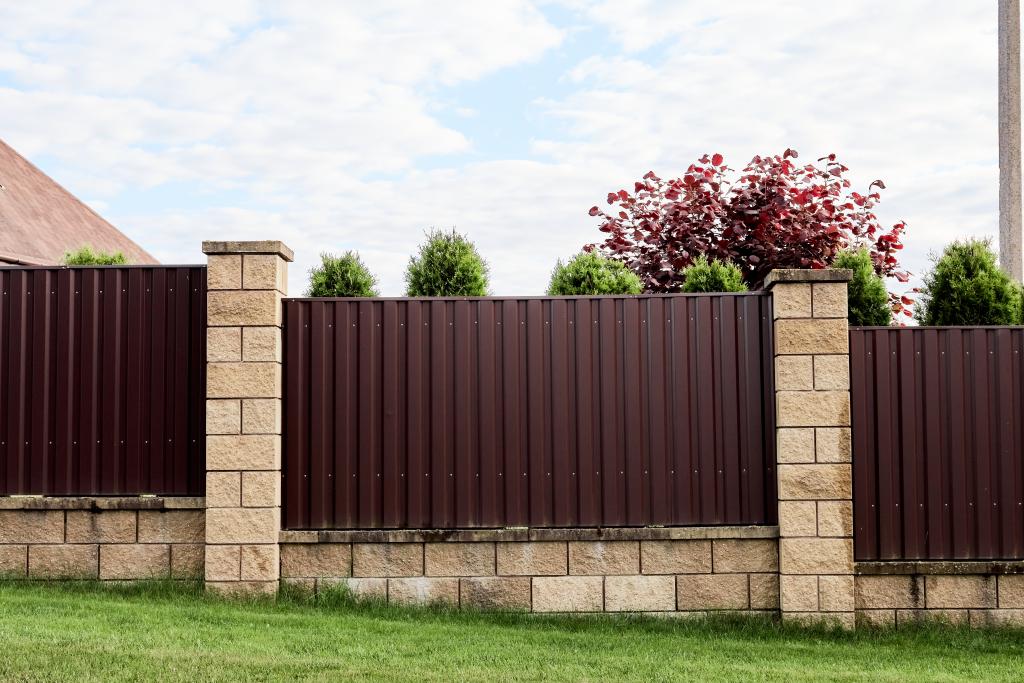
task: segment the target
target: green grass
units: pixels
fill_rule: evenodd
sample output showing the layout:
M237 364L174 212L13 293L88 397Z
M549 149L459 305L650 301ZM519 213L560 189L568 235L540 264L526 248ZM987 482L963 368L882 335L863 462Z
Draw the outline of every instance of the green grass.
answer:
M118 587L0 582L0 680L105 680L220 681L376 679L422 681L509 680L880 681L1018 681L1024 678L1024 632L1012 630L972 630L930 627L893 631L860 631L855 634L783 627L761 620L713 620L592 617L544 617L519 614L456 613L442 610L393 608L377 604L354 604L338 594L317 602L287 595L279 602L233 602L205 596L198 586L158 584Z

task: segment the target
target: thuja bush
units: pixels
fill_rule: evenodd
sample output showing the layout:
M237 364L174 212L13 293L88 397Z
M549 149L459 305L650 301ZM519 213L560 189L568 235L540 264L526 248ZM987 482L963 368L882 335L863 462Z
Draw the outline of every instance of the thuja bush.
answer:
M632 193L624 189L607 195L608 212L594 205L589 214L600 219L599 229L607 235L602 243L587 246L626 264L640 279L646 292L679 292L684 282L683 270L700 256L736 264L741 270L744 282L753 289L761 286L768 272L777 268L826 268L841 250L863 243L867 245L876 274L906 282L910 275L900 270L897 254L902 247L900 239L905 227L902 222L884 230L873 211L885 183L873 181L865 194L852 191L846 168L833 154L812 163L798 165L796 151L786 150L785 154L765 157L756 156L739 173L725 164L722 154L706 155L690 166L682 177L665 180L651 172L635 183ZM893 307L903 310L899 295L890 295Z
M925 277L916 311L916 318L924 325L1009 325L1021 323L1022 297L1020 288L998 267L996 257L988 240L970 239L949 244L938 259L933 259L934 267Z
M340 256L327 253L321 254L321 264L309 270L309 284L306 295L313 297L375 297L379 295L377 288L377 280L363 262L357 252L347 251Z
M892 310L884 280L875 272L870 254L865 247L855 250L848 250L839 253L832 265L833 268L850 270L854 273L848 285L848 317L850 325L873 326L882 326L891 324L893 317Z
M710 260L705 256L701 255L690 265L683 269L683 278L682 291L687 293L714 292L741 292L747 290L740 268L734 264L714 260Z
M593 252L584 252L576 255L565 264L560 259L554 268L547 292L550 295L594 295L639 294L642 290L639 278L623 264Z
M122 252L113 252L109 253L100 251L94 251L90 246L86 245L76 250L65 253L62 260L62 264L76 266L99 265L118 265L127 264L127 260L125 256Z
M473 243L453 229L449 232L436 230L428 233L426 242L420 246L418 254L410 258L405 275L408 297L423 296L486 296L488 292L488 267L477 251Z

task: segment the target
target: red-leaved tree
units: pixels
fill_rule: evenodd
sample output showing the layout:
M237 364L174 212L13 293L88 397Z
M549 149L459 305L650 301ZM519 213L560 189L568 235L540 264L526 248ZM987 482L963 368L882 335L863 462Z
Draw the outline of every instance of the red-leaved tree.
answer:
M624 263L640 277L646 292L676 292L682 287L682 270L700 255L737 264L750 287L759 288L770 270L781 268L827 268L839 251L852 246L867 245L877 273L906 283L910 274L900 269L897 254L905 225L902 221L885 231L873 211L885 186L879 179L870 185L866 194L851 191L846 167L837 161L834 154L819 159L817 164L796 165L797 152L788 148L782 156L756 157L736 176L720 154L702 156L682 177L664 181L651 171L635 184L632 194L624 189L607 195L607 204L617 207L604 212L595 205L589 215L601 218L600 230L608 234L603 243L588 245L587 250L597 249ZM906 311L911 299L890 293L894 314Z

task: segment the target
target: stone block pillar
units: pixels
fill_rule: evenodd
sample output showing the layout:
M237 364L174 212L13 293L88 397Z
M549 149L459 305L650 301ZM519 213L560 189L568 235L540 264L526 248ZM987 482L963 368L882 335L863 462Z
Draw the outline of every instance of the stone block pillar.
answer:
M279 540L281 505L282 298L287 294L287 263L293 260L292 251L278 241L225 242L205 241L202 250L208 255L207 342L207 413L205 581L209 589L233 593L272 593L277 591L279 575Z
M778 497L781 613L784 619L836 622L851 629L854 624L853 526L847 295L848 270L777 270L770 273L765 284L773 296Z

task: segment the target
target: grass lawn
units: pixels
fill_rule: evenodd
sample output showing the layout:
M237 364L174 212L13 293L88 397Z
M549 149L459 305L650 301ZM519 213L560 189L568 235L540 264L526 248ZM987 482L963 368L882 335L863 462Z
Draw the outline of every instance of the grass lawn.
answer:
M705 621L701 620L593 617L543 617L518 614L481 614L351 603L338 594L316 603L290 596L276 604L232 602L204 596L199 586L159 584L113 588L85 585L0 582L0 680L157 680L166 681L382 679L420 681L512 680L877 681L1020 681L1024 676L1024 631L978 631L936 627L894 631L862 631L855 634L785 628L758 620Z

